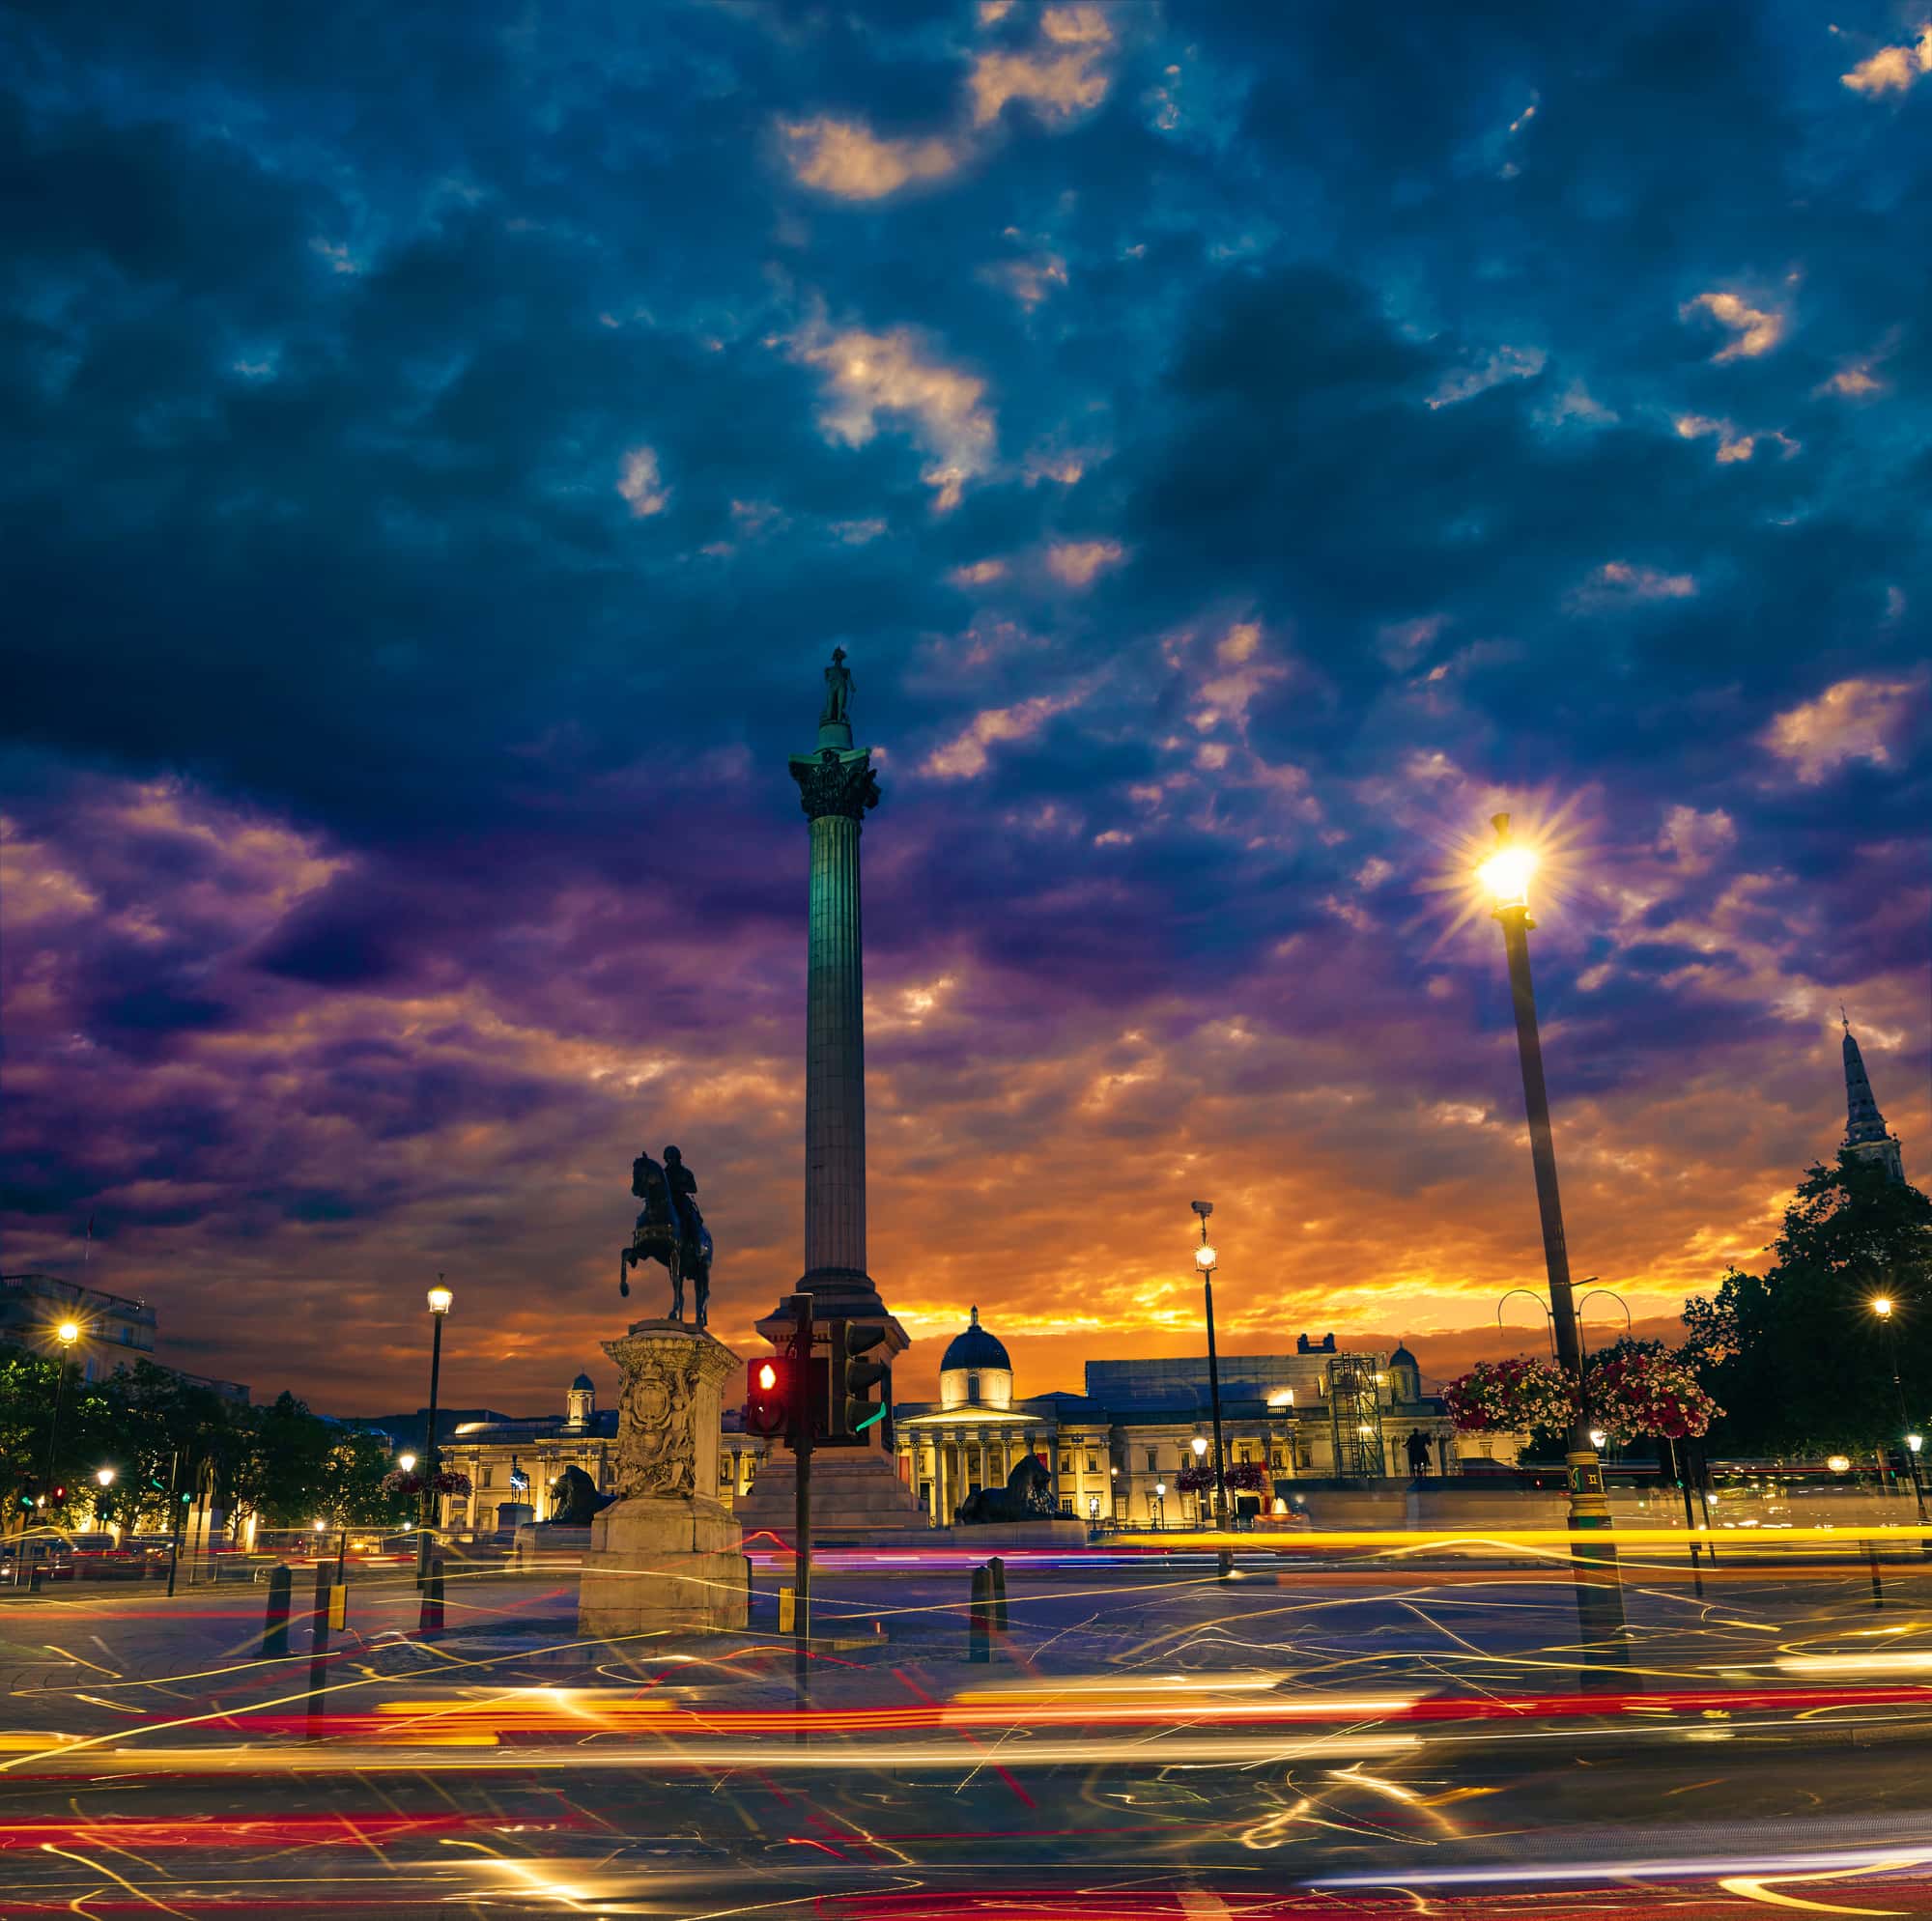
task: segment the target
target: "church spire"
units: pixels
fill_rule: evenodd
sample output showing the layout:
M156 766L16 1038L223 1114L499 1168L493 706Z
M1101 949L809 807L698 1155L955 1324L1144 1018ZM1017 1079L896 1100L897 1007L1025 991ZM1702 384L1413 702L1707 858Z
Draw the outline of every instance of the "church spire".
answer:
M1894 1180L1904 1181L1900 1144L1889 1131L1876 1102L1857 1041L1841 1004L1841 1020L1844 1028L1843 1054L1848 1117L1843 1148L1862 1158L1880 1161Z

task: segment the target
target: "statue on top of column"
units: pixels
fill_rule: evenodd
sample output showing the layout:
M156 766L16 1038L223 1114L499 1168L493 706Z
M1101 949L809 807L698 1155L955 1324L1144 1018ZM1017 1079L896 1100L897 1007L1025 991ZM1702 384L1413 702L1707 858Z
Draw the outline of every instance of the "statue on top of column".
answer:
M835 645L831 664L824 670L827 692L819 721L820 726L849 723L849 705L853 683L851 672L844 666L845 649Z

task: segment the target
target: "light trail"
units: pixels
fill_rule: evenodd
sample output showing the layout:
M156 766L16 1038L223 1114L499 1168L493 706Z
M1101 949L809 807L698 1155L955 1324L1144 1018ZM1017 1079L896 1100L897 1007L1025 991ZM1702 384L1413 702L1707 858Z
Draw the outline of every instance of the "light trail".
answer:
M1383 1875L1355 1875L1312 1879L1304 1884L1310 1888L1343 1890L1387 1888L1518 1885L1620 1880L1715 1880L1743 1877L1765 1879L1819 1874L1900 1872L1932 1863L1932 1846L1906 1850L1892 1847L1767 1857L1726 1857L1670 1860L1617 1859L1593 1862L1553 1862L1537 1864L1402 1869Z

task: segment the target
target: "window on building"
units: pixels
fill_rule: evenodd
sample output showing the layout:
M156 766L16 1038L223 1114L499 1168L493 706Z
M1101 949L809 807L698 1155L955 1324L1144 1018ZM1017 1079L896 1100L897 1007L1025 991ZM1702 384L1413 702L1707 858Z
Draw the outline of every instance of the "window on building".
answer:
M1072 1515L1074 1511L1072 1495L1065 1495L1061 1498L1060 1509L1062 1514Z
M494 1467L486 1465L482 1469L480 1484L484 1487L491 1487L494 1483Z
M966 1392L969 1404L977 1404L980 1397L980 1377L979 1372L969 1370L967 1374L967 1383Z
M1146 1464L1148 1472L1152 1473L1158 1471L1158 1449L1147 1449L1146 1454Z
M726 1455L721 1455L719 1471L719 1477L721 1483L728 1485L732 1483L732 1469L730 1457Z
M1097 1474L1098 1470L1097 1456L1091 1453L1086 1455L1085 1462L1086 1473L1091 1476Z
M1060 1455L1059 1466L1062 1476L1069 1475L1073 1472L1071 1453L1062 1451Z

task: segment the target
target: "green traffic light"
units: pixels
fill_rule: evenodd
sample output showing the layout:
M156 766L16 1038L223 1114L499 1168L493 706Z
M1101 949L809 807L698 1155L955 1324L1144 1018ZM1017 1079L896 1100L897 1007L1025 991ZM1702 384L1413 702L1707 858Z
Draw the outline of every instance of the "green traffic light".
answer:
M862 1432L870 1427L883 1419L887 1410L884 1405L880 1405L866 1419L858 1423L854 1430L856 1432Z

